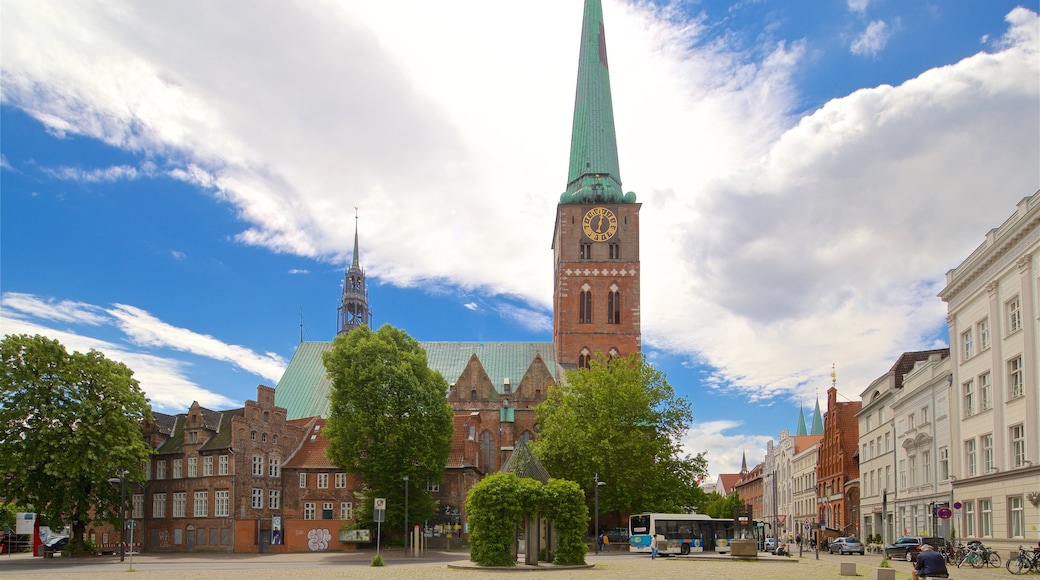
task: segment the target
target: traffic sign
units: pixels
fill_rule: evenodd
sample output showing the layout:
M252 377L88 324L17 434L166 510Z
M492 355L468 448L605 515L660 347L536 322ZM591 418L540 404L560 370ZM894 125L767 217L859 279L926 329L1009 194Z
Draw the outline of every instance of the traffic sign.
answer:
M375 498L374 509L379 510L384 510L386 507L386 498Z
M945 507L937 509L937 515L939 518L944 520L949 519L953 516L951 509Z
M962 503L958 501L953 504L953 508L959 510L963 507Z

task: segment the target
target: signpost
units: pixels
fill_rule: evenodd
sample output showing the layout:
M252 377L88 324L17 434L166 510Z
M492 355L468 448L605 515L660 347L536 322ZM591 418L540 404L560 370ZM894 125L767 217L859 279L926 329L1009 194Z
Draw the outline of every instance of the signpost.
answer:
M386 505L386 498L375 498L374 505L374 518L377 523L377 558L379 555L380 549L381 523L384 521Z

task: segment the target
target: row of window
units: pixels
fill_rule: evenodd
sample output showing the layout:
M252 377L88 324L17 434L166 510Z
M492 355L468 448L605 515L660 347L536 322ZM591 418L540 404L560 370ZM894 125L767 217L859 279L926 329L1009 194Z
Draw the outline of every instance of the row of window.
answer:
M961 333L961 339L962 355L965 360L969 359L979 352L987 350L991 345L989 317L984 317L975 324L973 328L969 328ZM1004 318L1006 325L1006 331L1008 335L1015 333L1022 329L1022 304L1019 294L1004 303ZM976 351L975 340L978 336L978 348Z
M862 444L861 457L861 461L867 461L892 450L892 441L890 432L885 432L883 437L884 443L882 447L882 435L878 435L876 439Z
M965 472L968 477L983 475L995 471L999 471L996 461L996 454L993 433L981 435L977 438L971 438L964 441L965 463ZM1026 452L1025 429L1023 423L1009 427L1009 464L1012 469L1026 466Z
M968 538L982 538L993 537L993 499L979 499L963 501L962 530L962 536ZM1008 538L1024 538L1024 505L1022 496L1008 496L1006 501L1008 524L1006 532Z
M616 285L613 285L607 295L607 324L621 324L621 296ZM589 324L593 323L593 292L587 286L579 294L579 323L585 324Z
M592 244L588 243L579 243L579 258L582 260L592 260ZM608 254L610 260L617 260L621 259L620 244L618 243L610 243L608 246Z
M180 479L184 477L184 460L179 458L171 460L171 468L170 479ZM214 476L214 455L202 456L202 477ZM189 457L187 461L187 478L199 477L199 457ZM229 475L229 455L219 455L217 463L217 476ZM166 480L168 473L166 460L156 460L155 465L155 480ZM151 479L150 470L146 464L146 479Z
M315 476L315 489L327 489L329 486L329 473L316 473ZM345 489L347 486L347 473L334 473L334 484L336 489ZM299 473L299 488L308 488L309 473Z
M209 500L209 491L196 491L193 495L191 517L210 517ZM213 510L212 517L228 517L230 509L229 496L229 490L215 490L213 494ZM169 517L179 518L188 517L188 492L172 492L172 509ZM152 518L167 518L167 493L163 492L153 493L152 512ZM132 498L132 517L137 518L144 518L144 494L135 494ZM278 490L270 490L275 493L277 498Z
M354 519L352 502L340 502L339 507L339 520L352 520ZM303 507L303 519L308 520L313 520L317 519L317 502L304 502ZM334 519L334 502L323 502L322 505L321 519L328 520Z
M962 383L962 395L964 416L969 417L979 412L992 409L993 402L991 372L987 371ZM1008 401L1024 396L1024 388L1023 363L1022 356L1018 355L1007 362Z

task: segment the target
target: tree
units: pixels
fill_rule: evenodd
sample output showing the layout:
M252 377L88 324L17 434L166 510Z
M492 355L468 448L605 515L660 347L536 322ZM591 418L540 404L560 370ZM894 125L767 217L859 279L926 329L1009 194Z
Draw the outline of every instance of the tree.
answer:
M677 397L663 375L636 353L627 358L608 359L600 354L588 367L567 371L562 382L550 388L545 401L536 407L536 416L541 432L531 449L553 476L579 482L589 502L594 498L594 476L607 483L599 492L600 513L620 514L647 511L670 512L688 512L704 499L697 481L705 476L707 464L702 453L692 457L682 453L681 440L693 419L690 403L684 398Z
M418 522L432 515L435 506L427 491L427 482L439 483L443 476L448 456L453 425L453 411L447 402L448 383L441 374L429 368L425 351L408 333L385 324L375 333L365 325L337 337L323 359L332 384L330 391L330 409L325 432L330 441L327 456L335 465L362 478L366 487L361 514L370 514L372 501L377 497L387 498L386 522L404 525L404 478L408 476L409 522Z
M738 506L742 506L743 502L735 491L728 496L725 496L716 492L708 493L706 504L701 512L713 518L734 518L734 509Z
M152 452L140 431L143 421L152 417L150 407L131 370L123 364L110 360L98 351L68 353L59 342L42 336L8 335L0 343L3 369L0 373L0 473L7 475L0 482L0 497L33 505L49 525L72 524L73 545L82 545L86 525L97 518L119 523L120 489L108 481L126 470L128 481L143 481L145 463Z

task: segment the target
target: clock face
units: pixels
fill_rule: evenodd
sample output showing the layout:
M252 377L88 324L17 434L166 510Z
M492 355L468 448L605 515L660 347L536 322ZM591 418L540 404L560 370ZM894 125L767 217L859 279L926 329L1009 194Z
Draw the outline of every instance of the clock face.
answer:
M616 232L618 223L616 215L609 209L602 207L593 207L584 216L582 222L583 231L590 239L596 242L603 242L612 238Z

